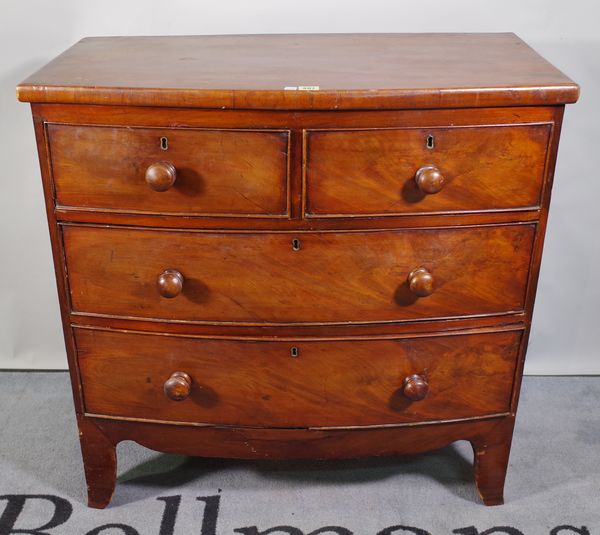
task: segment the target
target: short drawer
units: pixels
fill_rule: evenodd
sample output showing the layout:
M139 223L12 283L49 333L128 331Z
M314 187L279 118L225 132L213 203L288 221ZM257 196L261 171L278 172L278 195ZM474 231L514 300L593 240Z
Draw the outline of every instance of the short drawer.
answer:
M473 212L480 211L533 209L540 205L547 150L551 128L549 124L528 125L392 129L307 131L305 153L305 216L310 217L389 216L416 213Z
M65 208L119 212L138 212L152 214L169 214L223 216L285 216L288 212L288 149L289 133L285 131L210 130L183 128L146 128L49 124L47 128L57 206Z
M163 335L115 332L74 328L86 411L94 414L168 421L248 426L296 427L376 425L476 417L509 411L513 380L521 338L521 331L411 338L331 341L253 341L200 339ZM168 396L183 398L175 401Z
M514 225L377 231L273 233L265 232L195 232L65 225L63 232L72 309L76 313L210 323L235 322L250 324L307 324L371 323L519 312L523 310L535 226L531 224Z

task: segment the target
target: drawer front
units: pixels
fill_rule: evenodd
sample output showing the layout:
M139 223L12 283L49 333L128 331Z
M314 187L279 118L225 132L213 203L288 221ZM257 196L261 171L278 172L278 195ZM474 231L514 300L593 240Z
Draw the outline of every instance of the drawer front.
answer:
M51 124L47 126L57 204L62 207L127 212L160 213L195 215L223 215L284 216L288 213L288 147L289 133L285 131L253 131L207 130L176 128L130 128ZM164 161L173 165L174 174L165 170ZM146 181L146 174L153 165L154 173ZM157 191L152 188L169 188L164 191ZM174 176L174 183L169 187L170 181Z
M340 341L239 341L198 339L160 335L99 331L75 328L75 333L86 411L95 414L169 421L250 426L298 427L389 424L473 417L508 412L521 331L399 339ZM186 399L174 401L165 394L164 385L174 372L185 372L189 378L189 390L178 393ZM406 395L415 395L414 389L407 393L407 377L420 376L424 399L414 402ZM297 349L297 357L290 356L292 347Z
M306 137L305 186L305 216L321 217L381 215L398 215L408 213L434 213L521 209L539 207L548 144L551 127L547 124L537 125L397 129L350 131L308 131ZM424 170L417 181L418 169Z
M523 309L527 277L535 225L516 225L362 232L257 233L164 231L122 228L105 228L65 225L63 230L72 308L74 312L183 321L260 323L368 323L516 312Z

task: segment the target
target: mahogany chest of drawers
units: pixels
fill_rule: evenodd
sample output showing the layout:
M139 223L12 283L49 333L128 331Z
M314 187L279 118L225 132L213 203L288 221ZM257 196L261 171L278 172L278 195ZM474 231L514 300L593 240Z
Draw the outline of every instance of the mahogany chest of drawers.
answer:
M333 458L408 454L439 448L459 439L473 443L476 485L485 504L501 503L539 268L564 105L577 100L579 88L512 34L346 35L88 38L81 41L17 87L20 101L31 101L90 505L103 508L111 500L116 478L115 444L127 439L162 452L238 458Z

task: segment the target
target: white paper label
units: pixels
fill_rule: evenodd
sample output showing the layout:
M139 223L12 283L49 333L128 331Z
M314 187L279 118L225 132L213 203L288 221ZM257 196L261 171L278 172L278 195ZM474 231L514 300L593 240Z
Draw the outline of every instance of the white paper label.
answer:
M320 86L288 86L284 87L284 90L288 90L309 91L318 91L320 90Z

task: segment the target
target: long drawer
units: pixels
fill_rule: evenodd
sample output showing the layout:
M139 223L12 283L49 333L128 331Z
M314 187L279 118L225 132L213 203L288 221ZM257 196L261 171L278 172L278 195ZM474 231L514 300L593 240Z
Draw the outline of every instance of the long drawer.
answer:
M305 213L308 217L387 216L409 213L433 213L531 209L539 207L551 128L549 124L528 125L350 130L336 130L308 131L306 135L305 180Z
M255 233L162 231L142 229L65 226L63 231L72 308L73 312L181 321L260 323L322 323L327 324L384 322L517 312L523 309L535 225L518 225L362 232Z
M152 334L114 332L74 328L86 411L93 414L164 421L250 426L295 427L375 425L475 417L508 412L521 335L520 331L434 336L416 338L320 341L253 341L200 339ZM180 394L181 400L172 400L167 394L174 395L167 388L185 373L189 388Z
M118 212L137 212L155 214L254 216L285 216L288 212L288 154L289 132L285 130L211 130L207 129L118 127L51 124L47 128L57 206L64 208Z

